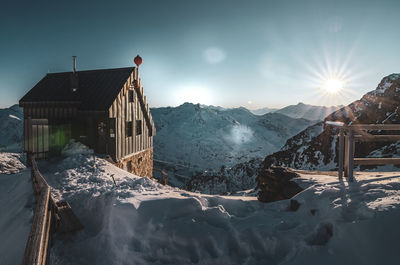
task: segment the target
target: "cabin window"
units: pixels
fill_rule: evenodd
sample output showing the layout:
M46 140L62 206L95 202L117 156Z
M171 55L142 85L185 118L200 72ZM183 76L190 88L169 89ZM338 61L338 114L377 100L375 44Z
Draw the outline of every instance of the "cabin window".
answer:
M136 120L136 135L141 135L142 133L142 120Z
M127 121L126 124L126 137L131 137L133 134L133 125L132 121Z
M133 103L134 101L134 91L132 90L128 90L128 99L130 103Z
M109 123L109 134L111 138L115 138L115 133L116 123L116 119L114 118L110 118Z

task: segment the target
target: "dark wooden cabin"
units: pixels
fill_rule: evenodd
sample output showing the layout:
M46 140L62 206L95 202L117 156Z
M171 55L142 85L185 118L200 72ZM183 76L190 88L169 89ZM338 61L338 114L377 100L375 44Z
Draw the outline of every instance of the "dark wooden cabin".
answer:
M67 143L73 139L82 143L93 149L95 153L109 156L116 165L140 176L152 177L153 159L153 137L155 133L155 128L150 111L136 67L109 69L55 73L48 74L41 80L20 100L19 105L24 108L24 149L27 154L33 154L38 158L45 158L58 156Z

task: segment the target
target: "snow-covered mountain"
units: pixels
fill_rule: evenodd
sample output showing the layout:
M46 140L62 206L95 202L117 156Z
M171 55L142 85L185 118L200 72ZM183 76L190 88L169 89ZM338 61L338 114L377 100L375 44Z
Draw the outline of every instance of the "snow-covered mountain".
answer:
M15 152L22 152L23 148L23 109L16 104L8 108L0 109L0 151Z
M263 115L269 113L274 112L280 109L274 108L265 107L263 108L252 110L250 110L253 114L258 115Z
M255 115L245 108L226 109L209 106L204 106L197 104L186 103L178 107L156 108L151 109L157 130L157 134L154 139L155 166L170 171L175 171L175 175L189 176L194 173L209 169L218 169L223 165L229 167L235 164L247 161L253 158L262 158L280 149L287 139L303 130L313 122L305 119L294 119L278 113L269 113L261 116Z
M317 106L305 104L300 102L296 105L290 105L281 109L275 111L275 113L278 113L286 115L293 118L303 118L305 119L317 121L321 121L325 119L328 115L339 109L343 107L344 106L328 106L330 107L322 106Z
M265 167L272 165L279 165L305 169L334 169L337 165L336 151L337 139L337 134L331 126L324 126L323 121L311 126L288 140L281 150L266 157L264 163ZM400 123L400 74L393 74L383 78L376 89L366 94L360 99L336 111L327 117L324 121L340 121L350 124L381 124ZM382 155L389 157L394 157L400 154L399 143L391 143L377 142L375 143L356 143L355 154L356 157L362 157Z

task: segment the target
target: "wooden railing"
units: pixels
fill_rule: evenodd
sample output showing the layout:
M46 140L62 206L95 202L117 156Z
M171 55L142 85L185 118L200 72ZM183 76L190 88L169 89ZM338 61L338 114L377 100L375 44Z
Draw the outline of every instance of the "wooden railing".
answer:
M153 171L155 171L160 172L161 176L161 177L159 181L159 183L163 184L164 185L168 185L168 174L163 170L156 168L153 167Z
M54 233L60 231L65 233L72 232L81 229L83 227L72 212L67 202L56 202L51 195L51 189L38 169L35 158L32 155L29 160L31 164L31 175L34 193L37 204L35 209L33 221L25 249L22 265L43 265L48 264L52 239Z
M338 161L338 174L339 178L343 178L343 172L345 177L348 177L350 181L354 181L354 165L384 165L389 164L400 165L400 158L354 158L355 148L355 141L364 142L389 141L400 141L400 135L374 135L369 133L370 130L381 131L400 131L400 124L363 124L347 125L341 122L333 122L327 121L326 125L337 127L339 128L339 146L338 150L339 154Z

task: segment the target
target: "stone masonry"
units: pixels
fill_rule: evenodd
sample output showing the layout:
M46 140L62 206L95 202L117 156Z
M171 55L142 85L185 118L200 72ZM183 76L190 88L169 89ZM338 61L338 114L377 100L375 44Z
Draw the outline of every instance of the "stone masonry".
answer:
M131 155L132 156L126 157L121 161L117 163L116 162L116 166L138 176L152 178L153 172L153 148L149 148L149 149L144 150Z

